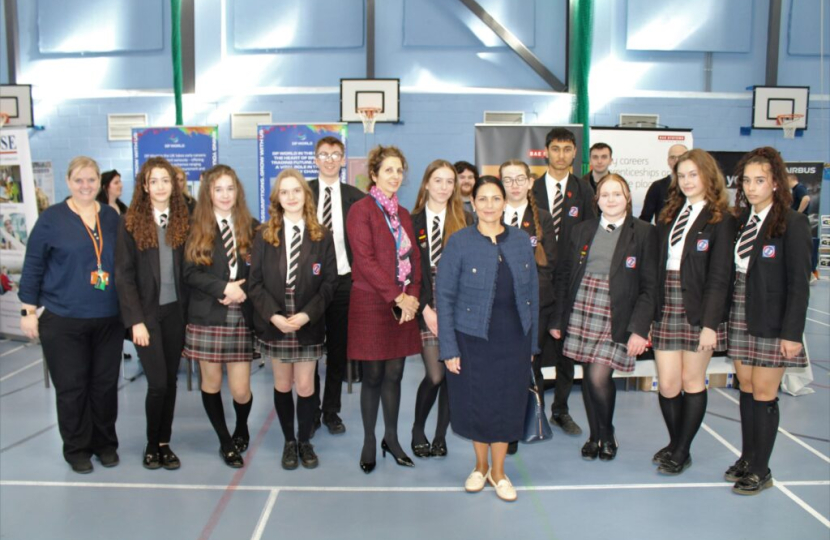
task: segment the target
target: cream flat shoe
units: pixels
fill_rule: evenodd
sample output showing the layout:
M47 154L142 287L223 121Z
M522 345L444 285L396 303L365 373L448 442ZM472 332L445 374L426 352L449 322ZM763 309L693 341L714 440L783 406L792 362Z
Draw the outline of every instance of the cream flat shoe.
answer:
M489 482L495 489L497 496L504 501L511 502L517 500L517 493L508 477L505 474L505 477L497 483L492 478L490 471L488 471L487 478Z
M486 479L485 475L481 473L476 470L474 470L467 478L465 482L465 490L471 493L480 492L484 488L486 483Z

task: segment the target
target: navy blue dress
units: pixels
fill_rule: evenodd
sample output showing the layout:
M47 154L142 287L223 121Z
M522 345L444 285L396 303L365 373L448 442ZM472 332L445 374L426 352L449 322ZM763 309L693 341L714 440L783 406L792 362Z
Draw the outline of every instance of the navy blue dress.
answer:
M487 340L456 331L457 340L461 356L461 370L459 375L447 372L446 377L449 394L451 423L453 431L459 435L477 442L487 443L516 441L522 438L531 367L531 332L524 333L517 310L512 274L507 263L499 260L494 301Z

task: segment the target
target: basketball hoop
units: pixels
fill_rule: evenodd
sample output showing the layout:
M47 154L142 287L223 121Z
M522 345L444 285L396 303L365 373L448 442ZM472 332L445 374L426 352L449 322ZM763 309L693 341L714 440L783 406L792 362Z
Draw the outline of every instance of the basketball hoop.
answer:
M805 116L802 114L783 114L776 117L776 123L782 128L785 139L794 139L797 128L796 123Z
M355 109L360 116L364 129L364 133L374 133L374 127L377 115L377 114L381 112L381 108L377 107L362 107Z
M10 116L8 113L0 112L0 128L5 126L8 122L10 118Z

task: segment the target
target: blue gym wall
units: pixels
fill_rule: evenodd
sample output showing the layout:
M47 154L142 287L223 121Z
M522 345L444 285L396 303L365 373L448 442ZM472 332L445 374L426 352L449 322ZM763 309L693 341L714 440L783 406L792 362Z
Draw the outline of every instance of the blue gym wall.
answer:
M830 29L830 0L783 0L778 84L811 86L809 130L793 141L784 141L779 131L756 131L741 137L739 128L750 124L752 101L747 86L764 84L769 0L698 0L595 0L590 123L604 126L617 124L620 113L657 113L665 126L694 129L695 145L710 150L747 150L767 143L780 149L787 160L830 160L830 59L824 57L824 85L819 76L819 6L825 4L825 33ZM141 1L142 16L136 16L133 0L18 0L21 63L17 82L35 85L35 122L44 129L31 131L33 159L52 159L59 177L72 156L88 153L105 168L118 168L127 179L132 173L130 142L108 142L106 135L107 113L148 113L151 125L172 125L175 121L172 87L169 0ZM339 120L339 79L365 77L364 1L360 0L200 0L195 4L196 95L185 96L184 115L187 124L220 126L220 160L236 168L250 194L256 184L256 141L230 139L230 113L246 111L271 111L275 122L317 122ZM423 167L434 158L473 159L474 124L482 121L484 110L524 111L526 123L567 123L573 96L548 92L545 83L459 3L451 0L386 0L376 3L376 76L401 78L401 125L378 124L373 141L401 146L410 161L409 180L402 193L404 204L412 204ZM565 80L566 0L480 0L481 5L513 31L558 78ZM365 155L363 130L359 124L350 125L349 154ZM712 92L704 93L706 47L712 48ZM3 81L7 80L4 38L0 48ZM65 184L57 182L57 198L67 195ZM126 181L125 200L130 198L133 183Z

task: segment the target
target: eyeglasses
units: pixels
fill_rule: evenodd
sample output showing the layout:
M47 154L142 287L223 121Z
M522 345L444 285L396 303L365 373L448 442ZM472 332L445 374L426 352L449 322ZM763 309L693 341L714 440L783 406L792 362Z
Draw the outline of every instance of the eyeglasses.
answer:
M343 157L343 153L337 153L337 152L330 154L321 152L315 156L322 161L330 161L328 160L339 161Z
M521 187L527 184L528 180L529 180L527 176L519 176L514 178L510 177L506 177L502 178L502 183L506 185L515 185Z

